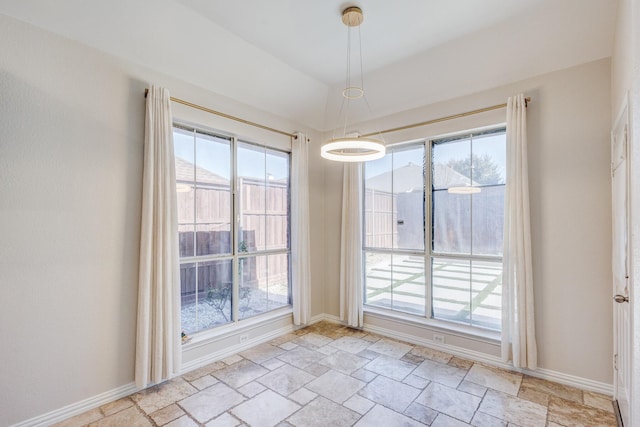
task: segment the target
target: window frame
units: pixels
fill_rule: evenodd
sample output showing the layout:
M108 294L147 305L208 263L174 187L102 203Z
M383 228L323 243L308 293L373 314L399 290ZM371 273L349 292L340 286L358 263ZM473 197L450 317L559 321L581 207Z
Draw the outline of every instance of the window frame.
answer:
M397 143L387 147L387 153L405 149L409 147L422 145L424 149L424 205L423 209L424 235L424 252L400 249L384 249L366 246L366 216L365 212L366 196L365 174L363 173L362 185L363 227L362 237L363 271L363 307L364 311L374 315L418 322L471 336L482 337L492 340L497 340L502 331L482 326L434 317L433 308L433 259L440 258L446 258L463 260L471 262L480 261L501 262L504 256L463 254L440 252L434 250L433 240L434 234L434 222L435 216L433 210L433 149L435 144L486 135L506 133L506 128L504 124L496 124L479 129L466 130L423 139ZM424 256L425 287L424 294L424 315L368 304L366 300L367 292L366 263L366 256L367 252L384 253L393 253ZM506 178L505 183L501 184L480 185L480 187L494 187L506 185ZM504 306L500 314L504 316Z
M282 314L292 312L291 244L291 152L262 143L257 143L250 140L195 124L174 120L172 124L172 133L177 129L186 132L192 133L194 138L194 168L197 167L197 153L195 139L197 134L228 140L230 145L229 183L230 199L230 241L231 249L230 253L197 255L197 249L195 245L195 233L198 224L196 211L197 199L194 192L194 211L193 215L194 235L194 250L193 255L184 257L179 255L179 265L192 264L196 265L196 295L198 294L198 286L197 273L199 264L214 261L231 261L232 281L232 286L230 298L231 308L231 319L227 322L194 331L184 331L197 341L218 335L236 327L249 325ZM241 201L238 174L238 147L241 143L254 146L262 150L266 156L269 151L279 152L287 157L287 206L286 248L257 250L248 253L239 251L239 226L241 210L240 205ZM253 257L277 255L282 254L287 255L287 305L271 309L248 317L240 318L240 260ZM197 184L196 175L191 185ZM181 329L184 329L181 316ZM269 186L266 181L265 188ZM183 307L181 302L181 315ZM178 176L175 183L178 184Z

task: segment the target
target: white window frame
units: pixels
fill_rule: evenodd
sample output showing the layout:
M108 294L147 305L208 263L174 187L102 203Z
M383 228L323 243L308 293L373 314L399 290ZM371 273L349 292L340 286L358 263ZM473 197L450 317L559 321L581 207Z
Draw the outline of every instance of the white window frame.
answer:
M391 318L412 323L419 323L471 337L483 338L495 343L500 337L500 331L480 326L440 319L433 316L433 287L432 264L433 258L446 258L485 261L501 261L503 257L478 255L463 255L442 253L434 251L432 243L433 233L432 223L433 219L432 187L433 145L444 140L462 139L466 136L470 137L486 134L507 132L503 123L478 129L461 131L441 136L432 137L422 140L417 140L398 143L387 147L387 154L397 149L402 149L423 144L425 156L424 191L424 252L410 250L369 248L365 244L366 234L365 211L363 207L363 238L362 243L363 267L365 267L367 252L406 254L424 256L425 288L425 315L423 316L403 311L367 304L366 299L367 288L366 277L366 268L363 268L364 311L370 315ZM362 188L364 208L366 192L365 179L363 174ZM504 315L504 306L500 314Z
M229 330L241 325L248 325L280 315L292 312L291 250L291 153L282 149L254 142L205 127L179 121L173 121L172 130L178 129L189 132L197 133L229 140L230 144L230 193L231 252L227 254L196 255L194 242L194 256L179 257L179 265L196 263L196 295L198 294L197 265L206 262L232 260L231 318L229 322L198 330L189 334L198 341ZM238 147L239 143L248 144L267 150L279 152L287 155L288 159L287 224L287 244L285 249L258 250L251 252L238 252L238 236L240 217L240 202L237 171ZM252 257L275 255L284 254L288 256L288 305L269 310L243 319L239 318L240 295L239 270L240 259ZM194 226L197 225L195 207L194 205ZM194 162L197 158L197 152L194 144Z

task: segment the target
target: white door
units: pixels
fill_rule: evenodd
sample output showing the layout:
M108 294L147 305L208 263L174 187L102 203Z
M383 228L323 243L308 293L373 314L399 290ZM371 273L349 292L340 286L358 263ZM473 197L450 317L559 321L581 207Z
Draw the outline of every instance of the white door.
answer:
M614 311L614 398L617 402L623 425L630 426L631 343L630 328L629 289L629 241L630 237L629 228L629 178L628 115L626 107L621 114L612 133L612 203L613 245L612 252Z

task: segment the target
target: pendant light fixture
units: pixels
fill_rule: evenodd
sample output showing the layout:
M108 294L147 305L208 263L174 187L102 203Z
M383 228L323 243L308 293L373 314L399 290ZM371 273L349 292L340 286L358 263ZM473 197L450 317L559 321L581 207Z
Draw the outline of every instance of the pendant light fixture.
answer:
M356 134L347 134L347 130L349 114L349 108L352 101L358 100L365 103L371 114L371 110L365 96L363 80L362 63L361 38L359 28L364 18L362 11L359 7L347 7L342 14L342 22L348 27L347 48L347 64L345 88L342 92L342 103L338 121L342 122L344 116L344 123L342 127L342 137L334 137L322 145L321 154L326 159L344 162L360 162L382 158L385 154L385 143L380 139L360 137ZM360 73L360 86L352 86L351 75L351 32L353 28L358 28L358 37Z

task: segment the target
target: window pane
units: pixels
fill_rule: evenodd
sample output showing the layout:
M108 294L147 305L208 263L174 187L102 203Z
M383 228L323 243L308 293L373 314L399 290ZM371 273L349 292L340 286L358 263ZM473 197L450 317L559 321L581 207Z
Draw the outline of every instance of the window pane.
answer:
M432 239L433 251L436 253L446 253L467 254L471 254L471 195L465 194L454 194L450 193L446 190L439 190L432 193L433 231Z
M179 257L190 257L194 255L194 232L195 230L193 224L181 224L178 226L179 234Z
M472 261L472 325L498 330L501 330L502 288L502 262Z
M262 255L239 258L239 318L244 319L262 313L286 306L290 304L289 279L289 254L279 254L275 255Z
M198 268L198 289L199 293L198 316L198 329L203 330L232 321L231 309L232 293L232 260L223 260L221 261L212 261L199 263Z
M472 253L475 255L487 255L502 256L503 250L504 199L505 186L501 185L493 187L482 187L481 192L471 195L472 203L472 231Z
M414 314L425 315L425 280L424 257L395 254L385 254L365 252L366 290L365 300L366 304L382 307Z
M289 158L288 154L271 150L267 150L266 156L267 170L266 205L266 250L285 249L289 248L289 217L288 213L289 209Z
M424 146L420 145L412 148L392 152L393 162L392 185L395 205L393 221L394 241L394 248L423 250L424 246Z
M435 318L469 324L475 326L497 330L501 328L502 262L494 262L470 260L460 260L441 258L434 258L432 262L433 274L433 314Z
M506 177L506 133L495 134L481 135L473 138L472 147L473 155L472 159L473 175L472 180L479 185L489 185L504 184Z
M387 155L380 159L368 162L364 165L365 185L365 197L364 206L365 214L364 221L365 231L364 241L365 247L376 248L393 248L393 224L395 203L392 190L392 159L391 155Z
M238 205L240 217L240 222L238 230L238 253L266 250L266 200L267 196L266 177L266 160L265 149L254 145L238 142L237 159L239 201Z
M176 179L178 183L185 183L189 184L193 182L195 177L195 171L194 132L176 128L175 127L173 132L176 174Z
M230 173L231 151L230 140L215 136L198 133L196 135L196 180L198 184L212 184L228 190L230 186Z
M198 296L196 290L196 263L180 264L181 307L181 326L183 330L188 333L192 333L198 331L197 322L197 298Z
M471 176L471 139L461 139L453 141L433 144L432 154L433 158L432 185L433 189L447 189L453 187L464 187L472 185Z
M469 323L470 319L471 291L471 261L441 258L432 258L433 316L435 318L458 322Z
M392 308L392 294L391 289L392 267L391 254L385 254L369 252L365 252L365 273L366 277L365 302L367 304L385 308Z
M231 241L230 224L196 224L196 256L219 254L229 254L231 251Z

